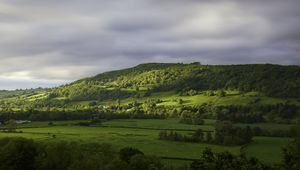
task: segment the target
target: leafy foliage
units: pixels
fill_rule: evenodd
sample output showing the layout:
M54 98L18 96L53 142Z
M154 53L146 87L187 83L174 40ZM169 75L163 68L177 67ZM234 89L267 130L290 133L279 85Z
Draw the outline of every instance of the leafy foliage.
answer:
M0 140L0 162L1 160L0 170L80 170L84 169L95 170L139 170L141 167L145 170L149 170L153 168L158 170L162 170L164 167L158 158L150 156L146 156L138 152L138 154L132 154L136 149L129 150L125 148L120 153L120 157L126 156L126 160L129 158L128 162L118 158L119 157L111 146L107 144L93 144L95 143L80 144L72 142L64 142L64 141L49 143L41 143L26 139L20 138L5 138Z
M228 152L214 153L208 148L207 149L203 151L202 156L199 160L195 161L192 162L191 167L190 165L191 170L225 170L229 169L234 170L248 169L263 170L274 169L270 167L266 165L265 165L254 158L248 158L243 155L235 156Z

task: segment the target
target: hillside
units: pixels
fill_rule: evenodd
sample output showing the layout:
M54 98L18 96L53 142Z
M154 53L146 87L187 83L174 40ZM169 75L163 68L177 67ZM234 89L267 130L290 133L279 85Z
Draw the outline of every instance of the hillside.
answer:
M7 137L22 137L45 141L67 141L104 143L110 143L113 147L121 149L129 144L140 149L145 153L155 155L172 164L182 161L187 161L198 159L207 146L217 152L227 151L233 154L244 154L255 157L269 164L279 163L282 159L282 147L290 142L300 131L296 125L300 119L299 77L300 73L300 66L260 65L202 65L198 63L186 64L167 64L151 63L149 64L142 64L132 68L103 73L92 77L86 78L53 89L38 89L7 91L0 91L0 138ZM16 124L21 121L25 119L26 123ZM276 155L270 158L270 154Z
M245 65L202 65L198 63L186 64L150 63L148 64L142 64L132 68L102 73L92 77L82 79L69 84L52 89L45 89L22 91L14 91L10 92L4 91L0 92L2 104L6 103L21 104L26 102L37 103L43 103L43 105L58 106L65 104L82 102L87 101L97 101L103 103L117 100L132 101L133 98L146 99L155 96L162 98L168 98L176 96L192 96L187 100L191 100L191 104L198 104L215 101L213 97L209 98L206 96L214 96L223 91L227 91L229 97L223 102L232 103L237 99L238 103L249 102L256 99L250 99L246 96L255 97L259 96L267 102L277 101L281 102L294 101L300 96L300 66L285 66L265 64Z
M201 65L197 63L189 64L153 64L144 64L131 68L122 70L103 73L90 78L83 79L61 88L54 90L57 96L73 97L72 95L73 87L84 86L87 88L95 87L99 90L104 89L108 90L131 89L147 89L153 92L158 92L175 90L177 91L188 90L192 89L201 91L206 90L231 89L247 92L254 91L263 93L267 96L274 97L295 98L300 96L300 67L298 66L261 65L229 65L225 66L219 65ZM89 90L85 90L88 96Z

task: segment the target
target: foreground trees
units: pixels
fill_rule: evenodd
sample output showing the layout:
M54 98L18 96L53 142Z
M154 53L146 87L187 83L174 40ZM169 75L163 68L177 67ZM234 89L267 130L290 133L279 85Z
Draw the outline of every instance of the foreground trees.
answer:
M5 138L0 140L0 170L30 170L35 169L35 158L38 154L38 148L36 144L33 140L24 139L22 138L13 139L7 138Z
M151 169L159 170L163 170L163 165L158 158L144 155L141 151L131 148L125 148L120 151L120 153L115 152L114 148L107 144L96 144L92 143L86 144L80 144L72 142L66 142L62 141L58 142L40 143L29 139L19 138L4 138L0 140L0 170L153 170Z
M263 170L274 169L262 163L256 159L254 158L248 158L243 155L235 156L228 152L216 153L214 153L208 148L204 150L200 159L191 163L190 169L193 170L244 170L252 169L255 170Z
M294 133L294 140L283 149L283 155L284 153L283 162L284 168L288 170L296 170L300 169L300 124L297 125L299 126L295 126L293 127Z
M284 163L284 168L290 170L298 170L300 167L300 138L296 139L283 149L284 154L283 165Z
M126 147L117 152L109 144L96 144L92 143L84 144L80 144L72 142L66 142L62 141L58 142L40 143L29 139L19 138L2 138L0 141L0 170L170 170L174 170L174 168L169 169L163 165L159 158L145 155L137 149ZM228 152L214 153L211 149L207 148L203 151L201 157L191 163L189 168L181 168L179 169L192 170L249 170L298 170L300 165L300 141L298 137L283 150L284 156L282 164L274 166L272 165L267 165L254 158L250 158L243 155L234 155Z

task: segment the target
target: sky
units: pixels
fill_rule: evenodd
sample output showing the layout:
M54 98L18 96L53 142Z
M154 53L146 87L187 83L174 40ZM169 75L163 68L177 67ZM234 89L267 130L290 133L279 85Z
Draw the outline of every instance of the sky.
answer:
M268 63L288 65L300 65L300 0L295 0L0 0L0 89L32 88L39 87L51 87L103 72L134 66L141 63L152 62L181 62L186 63L199 61L204 64L237 64Z

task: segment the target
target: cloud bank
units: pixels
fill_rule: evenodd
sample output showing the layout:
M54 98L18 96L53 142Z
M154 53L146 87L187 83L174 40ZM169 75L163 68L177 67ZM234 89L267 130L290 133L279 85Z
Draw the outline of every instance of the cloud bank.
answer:
M300 9L299 11L300 1L296 0L247 0L243 1L237 0L184 0L128 0L116 1L94 0L50 0L1 0L0 8L0 89L7 89L42 86L51 86L70 81L86 76L109 70L123 68L146 62L189 62L198 61L207 64L273 63L278 64L300 64Z

